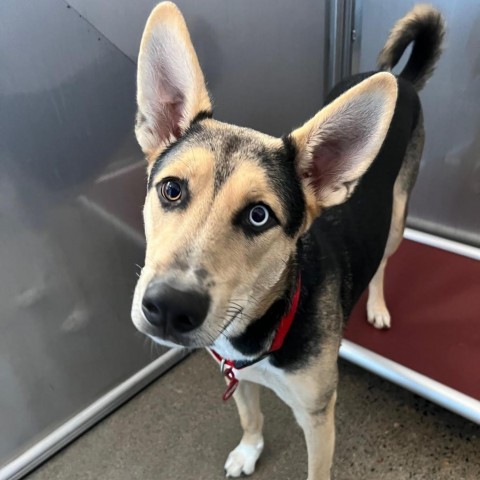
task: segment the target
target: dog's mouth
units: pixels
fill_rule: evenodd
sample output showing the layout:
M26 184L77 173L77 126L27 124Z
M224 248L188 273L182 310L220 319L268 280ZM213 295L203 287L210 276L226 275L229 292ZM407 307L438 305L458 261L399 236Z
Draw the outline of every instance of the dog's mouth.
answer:
M143 328L140 331L145 334L152 339L155 343L164 344L171 344L176 346L185 347L191 347L191 338L187 336L182 338L182 336L176 332L169 331L169 330L166 326L156 327L152 327L148 324Z
M167 324L155 326L151 325L146 319L142 312L140 311L134 306L132 309L132 321L137 330L148 337L156 343L171 347L175 347L196 348L200 347L197 337L196 332L192 331L187 333L182 333L170 330Z

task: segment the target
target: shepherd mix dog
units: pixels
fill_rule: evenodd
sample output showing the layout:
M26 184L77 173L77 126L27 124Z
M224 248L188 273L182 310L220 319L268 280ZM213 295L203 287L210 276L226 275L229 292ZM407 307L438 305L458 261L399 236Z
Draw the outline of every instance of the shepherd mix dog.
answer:
M152 11L144 31L138 60L136 136L148 162L148 186L144 210L146 257L133 299L132 320L138 329L160 344L193 348L206 347L221 364L229 385L225 398L234 391L244 436L224 464L229 478L252 473L264 446L259 398L261 384L273 390L292 410L305 435L308 452L308 480L330 479L334 446L334 412L338 376L337 358L345 322L362 292L368 287L367 320L376 328L390 328L391 320L382 291L386 262L402 240L409 197L416 178L424 142L422 114L418 93L432 73L440 53L445 26L441 14L431 6L418 5L395 25L378 59L379 71L354 75L334 87L321 110L305 124L280 138L214 120L210 96L182 14L173 3L161 3ZM411 41L414 47L403 71L397 76L390 73Z

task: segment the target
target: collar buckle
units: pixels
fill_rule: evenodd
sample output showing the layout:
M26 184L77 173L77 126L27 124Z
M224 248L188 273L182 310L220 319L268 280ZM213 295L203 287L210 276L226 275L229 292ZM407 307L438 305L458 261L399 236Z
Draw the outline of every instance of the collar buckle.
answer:
M231 398L238 386L239 381L235 375L234 369L240 369L248 367L264 359L269 354L280 349L283 345L284 339L289 331L294 318L296 314L300 297L301 285L301 279L299 275L296 288L289 311L283 316L268 353L262 355L258 358L252 361L240 362L230 361L222 357L212 349L209 349L212 354L220 364L220 370L229 382L227 388L222 397L223 400L226 401Z

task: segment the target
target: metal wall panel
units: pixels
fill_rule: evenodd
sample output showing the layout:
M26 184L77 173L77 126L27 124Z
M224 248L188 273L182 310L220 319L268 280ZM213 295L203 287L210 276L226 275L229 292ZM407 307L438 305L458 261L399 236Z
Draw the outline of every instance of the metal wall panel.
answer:
M305 0L300 2L293 0L248 0L236 1L214 0L177 0L177 4L184 14L210 90L213 94L216 118L263 131L275 135L287 133L294 127L302 123L320 108L324 95L324 54L326 23L325 12L325 0ZM72 0L71 4L130 58L136 59L141 36L146 19L157 1L147 0L138 1L120 0L113 2L93 0Z
M424 107L426 131L426 144L418 182L413 193L408 222L409 226L474 245L480 245L480 59L479 55L480 35L480 3L476 0L437 0L432 3L442 11L447 21L447 34L444 51L435 74L420 95ZM417 1L405 0L398 2L380 2L376 0L363 0L362 39L360 54L360 71L374 69L376 58L393 24L407 12Z
M137 267L144 260L141 230L128 236L121 222L111 222L94 210L98 190L109 191L113 173L124 165L141 162L142 174L124 185L136 191L117 194L120 212L123 202L136 202L135 212L139 217L144 189L143 161L132 133L135 85L135 64L61 0L43 0L39 2L4 0L0 3L0 132L0 439L0 468L8 460L150 362L156 357L135 330L129 318L130 305ZM108 172L112 175L98 180Z

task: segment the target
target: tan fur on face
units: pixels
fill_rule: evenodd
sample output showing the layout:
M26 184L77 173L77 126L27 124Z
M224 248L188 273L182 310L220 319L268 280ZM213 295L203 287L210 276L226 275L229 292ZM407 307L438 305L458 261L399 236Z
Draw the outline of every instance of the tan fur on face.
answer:
M258 236L248 237L239 226L233 224L234 217L249 204L264 203L272 209L281 224L285 224L286 220L282 205L270 182L268 174L253 154L241 150L230 159L234 169L214 196L214 174L217 163L222 161L222 152L217 152L218 156L210 149L199 145L189 145L170 154L165 163L152 180L153 186L148 193L144 209L145 228L147 239L147 248L145 266L137 287L136 302L140 302L148 283L156 277L195 288L204 288L194 272L200 269L208 271L206 282L212 301L209 315L198 333L197 342L205 345L211 343L231 319L231 302L241 307L244 312L229 326L229 334L240 334L252 319L262 315L270 305L281 293L280 288L285 286L286 261L294 250L296 239L287 236L281 226L276 226ZM165 211L161 206L155 186L168 176L187 180L190 196L188 206L184 209ZM220 137L220 131L237 132L236 127L224 125L212 120L205 120L203 128L210 128ZM278 148L282 142L258 133L252 136L265 147ZM137 306L135 323L143 330L140 310Z

